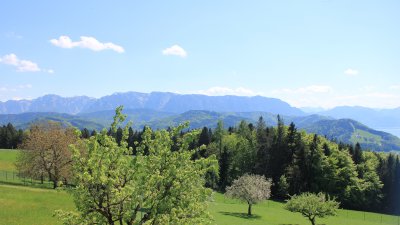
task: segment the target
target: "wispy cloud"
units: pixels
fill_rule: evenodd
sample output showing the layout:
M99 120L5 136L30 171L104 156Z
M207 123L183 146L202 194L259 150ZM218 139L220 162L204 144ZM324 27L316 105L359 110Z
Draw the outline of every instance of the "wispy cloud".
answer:
M31 84L23 84L16 86L12 87L6 86L0 86L0 92L15 92L20 90L29 89L33 87Z
M0 92L6 92L15 91L18 89L13 88L15 89L11 89L7 87L0 87Z
M398 85L392 85L388 88L391 90L400 90L400 84Z
M169 55L178 56L183 58L187 57L187 53L181 46L177 45L173 45L173 46L167 48L163 50L162 49L162 54L165 55Z
M17 72L38 72L42 71L43 72L54 73L54 71L50 69L41 69L38 65L37 63L27 60L23 60L18 58L15 54L11 53L12 54L3 55L5 56L0 57L0 63L7 65L13 66L15 67Z
M349 68L345 70L344 73L345 74L349 76L357 76L359 73L359 71L355 69Z
M73 48L77 47L89 49L95 51L112 50L116 52L121 53L125 52L124 48L123 47L110 42L104 43L101 42L96 39L97 38L85 36L81 36L79 41L72 41L70 37L66 36L61 36L57 39L51 39L49 42L55 46L63 48Z
M359 88L358 87L359 91L366 92L370 92L376 89L376 86L372 85L367 85L363 86Z
M274 90L272 92L276 94L281 94L279 93L286 94L306 94L323 93L327 93L332 91L333 89L332 87L325 85L311 85L309 86L292 89L286 88Z
M29 89L33 87L32 84L24 84L16 86L20 89Z
M215 86L217 87L212 87L208 89L204 90L200 90L195 92L195 93L200 94L212 96L221 96L228 95L247 96L252 96L261 95L261 93L258 93L252 90L241 87L235 88L221 87Z
M22 39L23 37L23 36L12 31L8 32L7 31L4 35L6 38L11 39Z

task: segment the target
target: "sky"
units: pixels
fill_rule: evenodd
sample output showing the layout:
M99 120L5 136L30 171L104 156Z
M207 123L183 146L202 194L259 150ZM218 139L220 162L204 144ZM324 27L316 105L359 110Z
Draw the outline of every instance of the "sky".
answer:
M141 92L164 91L187 94L262 96L279 98L296 107L316 107L329 108L346 105L356 105L377 108L400 108L400 1L331 0L227 1L204 0L200 1L132 1L103 1L99 0L71 1L38 1L4 0L0 8L0 101L38 98L46 94L55 94L67 97L84 95L96 98L118 92L136 91Z

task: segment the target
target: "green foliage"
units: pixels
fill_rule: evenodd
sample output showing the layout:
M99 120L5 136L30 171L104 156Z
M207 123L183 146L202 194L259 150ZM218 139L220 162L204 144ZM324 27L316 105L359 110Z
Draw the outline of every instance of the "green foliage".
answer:
M0 150L1 148L8 149L16 149L19 144L21 144L22 141L24 137L24 134L22 130L21 129L17 130L11 123L9 123L6 125L0 126Z
M142 141L137 144L136 155L131 155L132 149L129 149L127 139L129 132L129 123L122 131L122 136L119 144L114 137L108 135L106 130L73 147L73 163L76 188L71 190L78 213L63 212L59 210L58 215L64 220L65 224L112 224L116 223L123 224L193 224L206 223L210 222L207 210L207 203L211 195L211 190L204 187L204 176L208 171L217 170L215 158L211 157L207 159L203 158L193 161L191 157L194 150L189 150L189 145L198 135L198 131L186 133L177 140L178 151L170 151L173 144L172 137L176 137L186 125L182 125L169 131L164 130L156 131L146 128L142 136ZM118 107L111 128L112 133L116 133L118 124L126 118L121 113L123 107ZM143 217L139 215L143 212Z
M308 218L313 225L315 225L316 218L323 218L328 216L332 216L336 215L339 207L339 203L326 197L323 193L316 194L310 193L304 193L300 195L294 196L286 203L285 208L286 209L292 212L300 212L303 216Z
M278 185L278 196L283 199L287 198L289 194L289 182L288 184L287 179L285 175L282 175L279 180Z

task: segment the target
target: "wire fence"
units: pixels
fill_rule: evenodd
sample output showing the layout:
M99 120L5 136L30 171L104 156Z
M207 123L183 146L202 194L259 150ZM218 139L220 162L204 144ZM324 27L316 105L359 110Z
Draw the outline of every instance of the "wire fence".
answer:
M400 216L391 215L376 213L360 211L346 210L339 210L338 212L338 216L345 218L347 223L342 225L351 225L356 221L365 221L374 222L374 224L379 224L396 225L400 225Z
M45 178L42 180L33 179L33 178L26 176L15 171L10 171L0 170L0 183L16 185L31 186L35 186L45 188L51 188L53 187L53 183L47 179Z

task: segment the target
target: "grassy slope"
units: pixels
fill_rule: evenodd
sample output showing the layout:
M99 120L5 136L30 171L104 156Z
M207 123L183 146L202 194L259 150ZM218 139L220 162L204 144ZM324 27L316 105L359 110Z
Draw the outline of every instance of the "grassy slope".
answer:
M249 218L246 214L247 210L247 205L234 200L224 198L224 196L220 194L214 195L215 202L211 204L210 210L215 220L215 224L222 225L234 224L251 225L272 224L270 225L293 224L306 225L310 224L309 221L298 213L292 213L283 209L283 203L271 201L266 201L257 205L253 206L253 216ZM344 210L339 210L338 216L321 219L317 219L317 224L338 225L379 225L377 224L397 225L398 218L397 217L374 213L366 213L358 211ZM365 215L365 221L364 218L364 213Z
M37 225L44 224L60 224L52 215L56 209L61 209L72 210L74 207L71 197L65 192L58 192L53 190L25 187L6 185L0 185L0 224L7 224L11 225L24 224L28 225L33 224Z
M44 181L44 184L41 184L40 181L27 178L22 178L17 175L17 172L15 166L15 162L18 154L18 150L2 149L0 149L0 183L4 184L17 185L28 185L37 187L52 188L52 183L48 181Z
M0 149L0 170L11 171L15 171L15 167L14 163L16 160L18 150Z
M59 209L72 210L74 207L71 197L66 193L62 191L4 185L0 185L0 224L33 224L37 225L44 224L60 224L52 215L55 209ZM233 224L253 225L264 224L278 225L279 224L294 224L305 225L309 224L307 220L298 214L292 213L287 211L282 208L283 204L271 201L264 202L253 207L254 216L249 219L246 215L247 205L230 199L225 199L223 195L217 193L213 196L215 201L210 204L210 211L214 219L214 224L224 225ZM381 224L396 225L398 221L396 217L372 213L365 213L365 221L364 218L364 213L355 211L341 210L339 216L318 220L318 224L337 225L376 225Z

